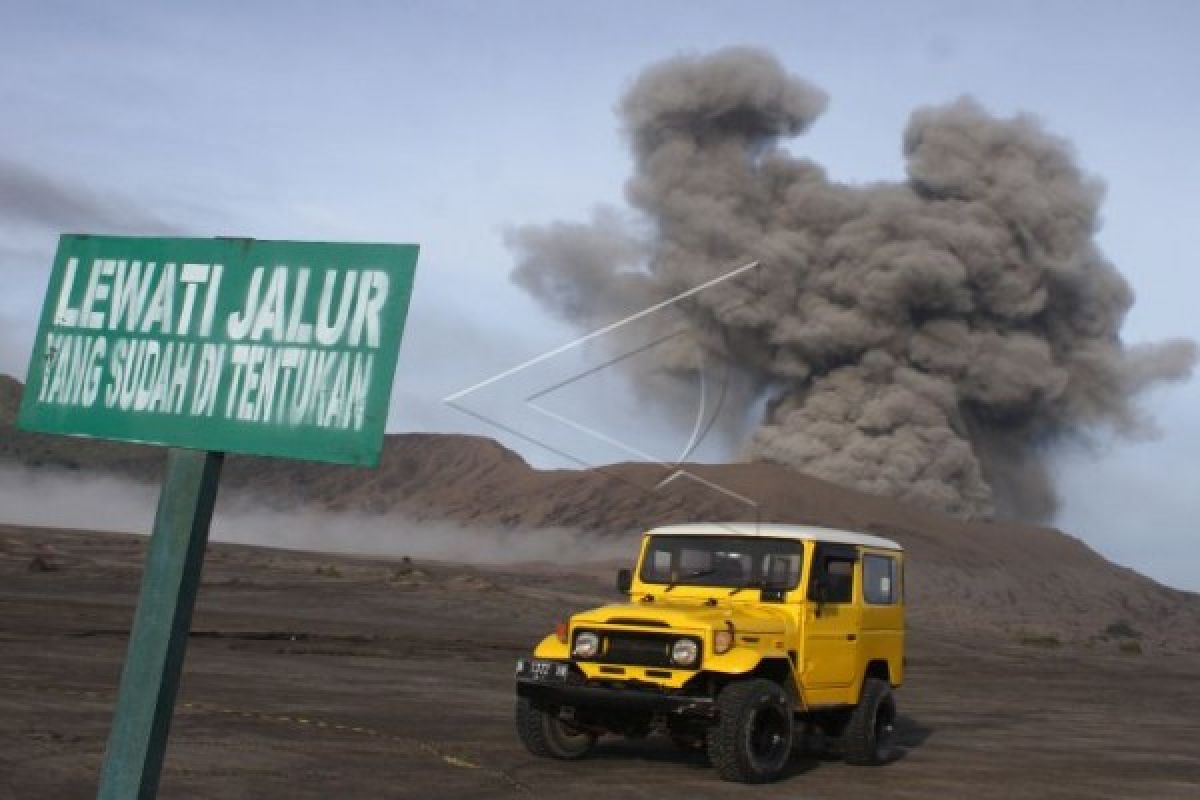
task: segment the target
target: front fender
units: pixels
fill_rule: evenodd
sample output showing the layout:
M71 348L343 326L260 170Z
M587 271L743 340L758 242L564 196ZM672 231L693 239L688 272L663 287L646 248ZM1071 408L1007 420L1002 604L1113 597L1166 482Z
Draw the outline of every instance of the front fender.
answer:
M556 635L552 634L545 637L534 649L533 656L542 659L568 659L570 655L569 649L567 643L559 640Z
M705 670L735 675L749 673L756 670L761 663L768 660L790 662L787 652L770 650L766 651L747 647L735 647L725 654L709 656L704 665Z

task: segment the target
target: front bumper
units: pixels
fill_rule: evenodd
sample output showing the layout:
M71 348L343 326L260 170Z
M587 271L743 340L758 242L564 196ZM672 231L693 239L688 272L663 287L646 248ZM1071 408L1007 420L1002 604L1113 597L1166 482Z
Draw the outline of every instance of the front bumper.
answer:
M715 715L715 704L712 698L665 691L653 686L603 685L587 681L580 671L568 662L551 662L535 659L520 659L517 663L516 690L518 695L546 705L588 709L692 715L711 717Z

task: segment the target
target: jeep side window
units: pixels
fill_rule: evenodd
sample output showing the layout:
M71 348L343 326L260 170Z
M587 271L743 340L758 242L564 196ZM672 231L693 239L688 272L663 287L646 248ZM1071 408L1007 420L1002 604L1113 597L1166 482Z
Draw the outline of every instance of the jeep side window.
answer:
M821 563L820 567L814 576L814 581L824 587L823 602L828 603L851 603L853 595L853 578L854 560L850 558L826 557Z
M884 605L896 604L899 596L896 563L893 558L884 556L868 554L863 558L864 599L867 604Z

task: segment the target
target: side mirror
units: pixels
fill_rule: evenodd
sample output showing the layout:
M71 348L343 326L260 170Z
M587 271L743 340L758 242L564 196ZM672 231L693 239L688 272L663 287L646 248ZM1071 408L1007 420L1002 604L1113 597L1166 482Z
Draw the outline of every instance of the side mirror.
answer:
M809 587L808 598L809 601L815 603L814 613L816 617L822 616L822 609L828 600L829 592L829 586L827 578L819 575L814 577Z
M760 589L760 602L783 602L789 589L790 582L787 570L788 565L786 561L780 560L773 557L769 557L765 576Z
M629 594L632 586L632 571L628 568L623 568L618 570L616 577L616 585L617 591L623 594Z

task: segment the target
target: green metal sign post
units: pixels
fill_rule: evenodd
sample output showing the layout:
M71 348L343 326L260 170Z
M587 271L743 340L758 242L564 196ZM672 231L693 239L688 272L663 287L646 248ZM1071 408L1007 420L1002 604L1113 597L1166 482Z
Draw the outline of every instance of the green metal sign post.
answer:
M176 449L169 450L167 466L145 562L145 569L98 792L100 800L155 798L200 576L224 454Z
M225 451L369 466L378 464L398 351L412 290L418 247L413 245L63 235L51 275L17 425L29 431L160 444L170 448L99 788L99 800L124 800L156 795Z

